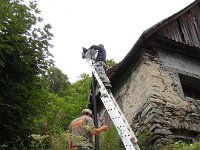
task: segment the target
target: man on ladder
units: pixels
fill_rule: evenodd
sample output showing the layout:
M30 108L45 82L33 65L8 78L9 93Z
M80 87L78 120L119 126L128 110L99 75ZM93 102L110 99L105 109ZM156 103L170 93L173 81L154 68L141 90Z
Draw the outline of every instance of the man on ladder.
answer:
M100 95L101 93L100 97L104 105L120 136L124 145L127 150L140 150L140 149L137 143L138 143L138 141L136 137L124 115L122 112L110 90L106 90L106 84L104 83L110 83L109 78L108 80L109 82L105 82L105 78L102 78L101 75L101 71L99 74L96 63L99 62L95 59L97 59L96 55L96 51L98 50L96 46L90 46L92 47L87 50L86 48L83 48L82 58L85 58L91 68L92 72L96 79L99 85ZM101 51L103 49L105 50L103 46L102 45L98 45L98 47L101 47ZM101 55L104 56L104 62L105 60L105 56L107 55ZM105 69L104 71L104 75L106 75L105 73Z
M105 46L101 44L97 45L99 46L93 45L89 48L92 52L91 52L93 56L92 56L95 61L94 67L103 83L106 88L108 89L112 88L112 86L109 79L108 78L105 72L106 68L106 51L104 47ZM83 47L82 59L83 58L85 58L85 53L89 50ZM97 52L97 56L96 54Z

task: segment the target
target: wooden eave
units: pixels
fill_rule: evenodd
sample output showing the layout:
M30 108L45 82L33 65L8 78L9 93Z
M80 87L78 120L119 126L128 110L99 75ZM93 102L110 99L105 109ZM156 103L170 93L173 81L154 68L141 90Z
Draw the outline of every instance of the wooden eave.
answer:
M142 34L135 44L129 52L118 66L114 73L112 75L110 79L113 85L115 84L119 77L123 75L124 71L128 70L130 65L128 64L136 64L138 60L138 58L142 51L140 50L144 48L149 49L157 47L158 48L163 49L167 51L172 51L176 53L178 53L199 59L200 59L200 48L194 47L189 45L174 41L164 37L159 36L157 33L160 29L166 25L179 17L189 10L195 5L199 3L200 3L200 0L196 0L185 8L171 16L166 19L165 19L152 27L143 32Z

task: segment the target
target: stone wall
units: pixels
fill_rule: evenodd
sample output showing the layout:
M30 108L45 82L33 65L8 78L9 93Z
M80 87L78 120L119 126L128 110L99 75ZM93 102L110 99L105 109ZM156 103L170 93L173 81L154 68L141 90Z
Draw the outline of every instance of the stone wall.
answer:
M137 109L141 107L146 103L154 98L154 100L155 100L172 104L181 106L187 105L187 102L182 100L178 95L173 86L174 82L171 76L172 73L161 69L161 65L158 63L157 58L151 59L150 58L147 53L143 56L144 60L131 75L128 80L124 85L122 85L118 91L114 93L116 98L118 102L122 103L122 110L124 113L129 123L131 123L133 116L136 112ZM124 110L129 110L127 111Z
M143 129L147 129L155 134L151 137L151 143L155 146L159 146L159 147L163 145L173 143L176 141L180 140L184 140L189 142L193 142L199 137L200 129L200 106L198 105L189 104L183 107L179 107L176 105L164 102L160 102L155 98L151 98L150 102L149 100L142 108L141 107L137 114L133 119L132 126L136 133L142 133Z
M172 143L176 140L180 139L184 139L192 141L199 136L200 130L200 105L196 102L191 102L184 100L182 95L180 81L179 81L177 73L167 69L163 68L159 60L157 55L152 55L147 52L145 52L141 59L144 60L134 68L132 74L128 77L127 82L120 86L114 94L116 98L118 103L120 103L121 108L129 123L133 128L136 134L141 133L144 129L148 129L154 133L151 139L151 143L155 146L161 146L167 144ZM110 117L106 117L108 122Z

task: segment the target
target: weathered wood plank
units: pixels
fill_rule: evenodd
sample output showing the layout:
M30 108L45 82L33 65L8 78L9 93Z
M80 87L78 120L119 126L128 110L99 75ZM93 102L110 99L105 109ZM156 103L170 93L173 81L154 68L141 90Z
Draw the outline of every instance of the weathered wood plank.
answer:
M198 5L196 5L188 11L183 14L178 18L170 23L169 23L159 30L159 35L161 35L168 38L178 42L181 42L187 44L191 46L200 47L200 6Z

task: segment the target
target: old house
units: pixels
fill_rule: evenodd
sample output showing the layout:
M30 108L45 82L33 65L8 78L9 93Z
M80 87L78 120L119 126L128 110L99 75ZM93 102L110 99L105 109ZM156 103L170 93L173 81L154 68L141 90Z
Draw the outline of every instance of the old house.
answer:
M197 0L179 12L153 26L142 34L129 52L119 65L111 69L108 74L109 74L113 87L112 91L118 103L136 134L140 133L145 129L147 129L154 133L151 142L156 146L161 146L181 139L190 142L194 142L200 135L200 0ZM103 106L99 101L98 103L98 111L101 118L104 118L104 121L108 123L110 122L108 115Z

